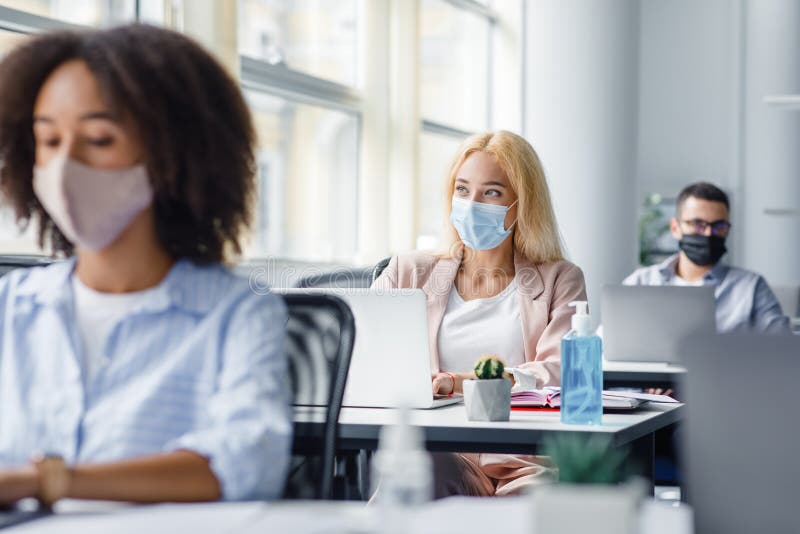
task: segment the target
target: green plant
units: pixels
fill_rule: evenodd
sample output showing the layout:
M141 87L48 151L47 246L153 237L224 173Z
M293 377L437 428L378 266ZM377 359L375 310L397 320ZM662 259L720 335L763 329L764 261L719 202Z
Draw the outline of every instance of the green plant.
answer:
M655 261L654 251L659 239L664 233L669 231L669 222L664 220L660 207L663 201L662 197L657 194L651 194L645 198L644 204L639 223L639 245L640 250L639 259L640 264L644 266L653 264Z
M505 368L503 361L495 356L487 355L480 358L475 364L474 369L475 374L478 379L495 379L502 378Z
M558 468L558 478L560 482L583 484L617 484L623 482L626 477L625 468L628 455L628 450L614 447L611 438L600 434L587 436L580 433L568 433L545 441L544 450L545 455L549 456Z

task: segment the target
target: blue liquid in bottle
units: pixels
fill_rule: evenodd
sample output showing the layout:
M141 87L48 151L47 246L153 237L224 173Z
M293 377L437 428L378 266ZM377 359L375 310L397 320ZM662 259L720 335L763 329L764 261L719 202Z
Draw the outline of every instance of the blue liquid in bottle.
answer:
M581 336L576 330L571 330L562 340L561 401L561 422L570 424L600 425L602 421L602 390L603 386L602 363L602 340L596 335Z

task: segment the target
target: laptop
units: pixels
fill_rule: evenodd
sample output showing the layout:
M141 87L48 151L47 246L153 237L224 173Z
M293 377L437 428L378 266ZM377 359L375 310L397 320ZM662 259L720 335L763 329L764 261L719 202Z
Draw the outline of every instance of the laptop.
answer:
M275 293L317 293L334 295L344 300L350 306L355 322L356 336L342 406L351 407L366 407L395 408L403 405L413 408L429 409L454 404L462 400L461 396L434 398L431 386L431 366L428 336L427 308L426 297L421 289L380 290L362 289L314 289L276 289Z
M695 332L716 333L714 287L636 286L605 285L602 291L603 350L605 360L612 361L679 363L679 345L682 339Z
M730 334L726 335L695 335L685 340L681 348L688 371L682 378L687 414L683 438L687 497L695 512L695 532L726 533L734 534L800 532L800 514L797 509L797 489L800 482L800 464L797 453L800 431L797 407L797 378L800 374L800 336L781 336Z

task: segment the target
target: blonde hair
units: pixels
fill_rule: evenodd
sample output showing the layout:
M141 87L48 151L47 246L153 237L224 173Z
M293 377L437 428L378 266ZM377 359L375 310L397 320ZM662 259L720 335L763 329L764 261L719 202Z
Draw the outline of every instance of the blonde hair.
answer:
M497 164L505 173L518 199L517 214L517 221L513 237L515 250L523 255L530 261L537 264L564 260L562 244L543 168L537 154L531 145L523 138L511 132L501 131L476 134L468 138L463 142L451 164L446 177L445 189L446 193L446 240L447 252L443 255L451 255L461 244L460 237L450 221L450 215L457 174L463 163L472 153L479 151L491 155Z

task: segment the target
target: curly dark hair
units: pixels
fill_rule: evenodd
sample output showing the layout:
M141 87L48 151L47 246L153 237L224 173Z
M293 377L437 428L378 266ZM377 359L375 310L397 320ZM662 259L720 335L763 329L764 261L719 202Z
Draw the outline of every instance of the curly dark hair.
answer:
M147 168L154 192L155 225L159 240L173 258L188 258L201 263L224 261L229 253L241 253L240 235L250 227L255 186L255 133L249 110L236 83L213 57L192 39L175 32L140 23L99 31L51 33L35 37L7 55L0 64L0 189L13 206L18 223L24 228L35 215L39 220L39 245L43 247L48 239L54 254L72 255L74 246L62 234L37 199L31 186L35 155L33 128L33 108L42 84L57 67L70 60L83 60L96 78L104 98L114 111L130 118L145 150Z

